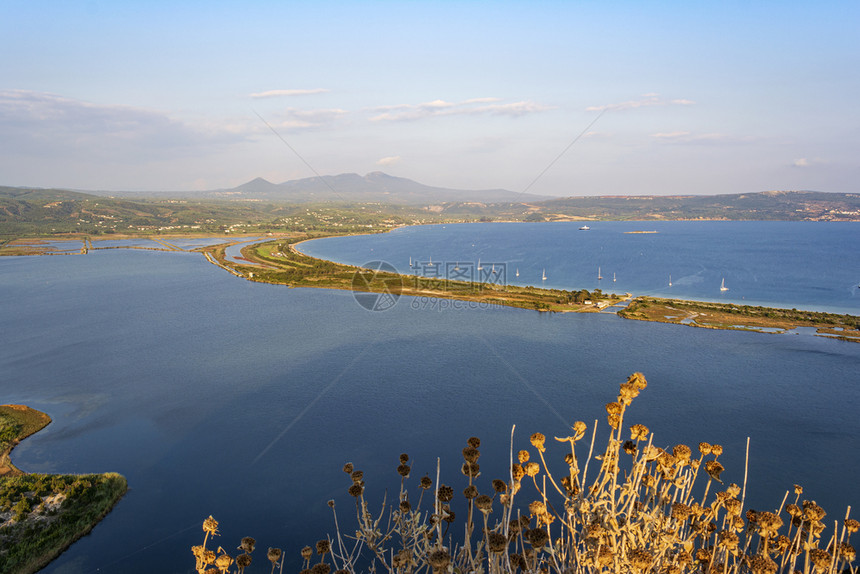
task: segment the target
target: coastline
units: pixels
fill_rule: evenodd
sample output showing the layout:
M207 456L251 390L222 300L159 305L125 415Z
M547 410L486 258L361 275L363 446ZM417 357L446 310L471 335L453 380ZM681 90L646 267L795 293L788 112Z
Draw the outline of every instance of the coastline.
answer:
M0 572L15 574L31 574L41 569L61 554L76 541L90 532L113 508L128 490L127 479L116 473L78 475L27 473L14 466L9 459L10 453L21 441L46 427L52 420L47 414L23 405L0 405L0 496L8 502L8 507L0 505Z

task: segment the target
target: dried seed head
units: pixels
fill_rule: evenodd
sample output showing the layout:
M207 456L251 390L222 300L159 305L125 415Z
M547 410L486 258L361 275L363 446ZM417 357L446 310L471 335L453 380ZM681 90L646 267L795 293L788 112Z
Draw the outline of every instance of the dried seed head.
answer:
M736 497L741 493L741 488L736 484L732 483L727 489L727 491L731 496Z
M631 440L646 440L649 430L645 425L639 424L635 424L630 427L631 436Z
M813 501L803 501L802 505L805 516L807 520L814 522L818 522L822 520L826 514L824 510Z
M537 450L541 452L545 452L545 436L541 433L534 433L530 438L531 443Z
M316 551L318 555L323 555L329 552L331 547L330 545L330 541L326 539L321 539L316 544Z
M304 560L309 560L312 556L313 551L311 547L309 546L305 546L301 551L301 555Z
M438 499L443 502L449 502L453 499L454 493L453 488L449 486L443 484L438 487L437 495Z
M462 454L466 462L476 462L480 455L480 451L476 448L468 446L463 449Z
M485 514L491 513L492 509L492 498L487 495L478 495L475 499L475 505L479 510Z
M404 500L400 501L399 506L401 513L407 513L411 511L411 503L407 500Z
M244 537L241 541L240 546L237 548L247 553L252 553L254 549L256 542L254 538L248 537Z
M624 452L632 456L636 456L638 449L636 444L632 440L628 440L624 442L623 447Z
M720 473L724 471L724 467L718 462L714 460L710 461L706 461L705 468L708 474L715 480L722 482L720 479Z
M740 540L736 533L731 531L725 530L718 533L718 544L723 547L729 550L733 550L737 548Z
M637 548L628 554L628 557L632 566L637 570L641 572L644 571L650 567L654 557L646 550Z
M605 407L608 415L618 415L622 413L623 409L622 405L617 402L613 402L611 403L607 403Z
M252 558L249 554L245 553L246 554L239 555L236 559L236 565L243 570L249 566L252 562Z
M524 558L521 554L516 553L512 553L509 557L511 565L514 569L518 568L524 571L527 569L527 564Z
M800 495L803 493L803 487L800 485L795 484L794 486L794 490L795 494L799 496Z
M734 498L730 498L725 501L725 506L727 513L731 516L739 516L742 511L742 503L738 500Z
M547 509L545 503L541 501L534 501L529 504L529 509L530 513L534 516L541 516L547 513Z
M785 510L793 517L799 517L802 515L802 511L798 505L794 504L786 504Z
M472 462L465 462L461 468L461 472L466 476L472 478L477 478L480 474L480 468L478 463Z
M488 544L488 548L490 552L498 554L499 553L504 552L507 546L507 540L505 536L501 533L497 532L489 532L487 536Z
M492 486L495 492L499 493L503 493L507 491L507 484L503 481L499 479L494 479L492 482Z
M839 546L839 553L843 558L849 562L855 561L856 556L856 552L853 546L847 542L842 542Z
M267 557L269 561L273 564L277 563L280 558L282 553L281 549L277 548L269 548L267 553Z
M549 537L547 533L543 530L539 528L535 528L528 531L527 536L528 541L536 551L545 546L549 541Z
M576 460L575 459L574 455L571 453L566 453L564 457L564 460L568 465L573 466Z
M431 488L433 483L432 484L432 479L428 476L424 475L426 476L422 477L419 484L422 489L427 490Z
M535 462L528 462L523 467L526 475L530 477L534 477L538 474L540 470L540 466Z
M330 508L334 508L335 506L335 501L332 499L330 499L327 503Z
M751 557L747 557L747 560L749 567L753 574L774 574L779 566L776 563L768 557L763 555L758 555Z
M621 383L617 400L624 405L627 406L631 404L633 399L637 397L640 391L633 385L628 383Z
M845 519L844 524L845 528L851 533L857 532L860 528L860 522L854 519Z
M473 447L474 448L480 448L480 446L481 442L479 438L472 436L474 437L470 437L467 441L468 445Z
M217 568L223 572L226 572L233 563L233 558L226 554L222 554L216 559L215 564L216 568Z
M363 485L355 483L349 487L348 492L350 495L357 498L362 495L363 491Z
M203 531L214 536L218 534L217 530L218 528L218 523L211 515L206 519L204 520L202 528L203 528Z
M815 571L821 572L829 569L831 561L831 556L827 551L819 548L815 548L809 551L809 556L813 564Z
M407 478L410 474L411 468L409 465L405 464L400 464L397 469L398 474L403 478Z
M723 447L720 445L714 444L711 449L711 453L716 457L717 457L721 455L723 451Z
M475 499L478 495L478 491L476 485L469 485L464 489L463 493L466 499Z
M612 565L614 561L614 556L610 548L606 546L600 546L600 550L592 555L592 560L596 563L598 567L602 568L606 568Z
M351 472L351 479L352 479L354 483L358 483L362 481L363 479L363 471L358 470Z
M699 445L699 452L703 455L707 455L711 453L712 451L712 445L706 442L700 442Z
M634 385L637 389L642 390L647 387L647 382L644 376L641 372L635 372L628 378L627 383Z
M692 452L688 446L681 444L678 445L673 448L673 456L682 464L689 462Z
M771 551L778 555L783 555L790 545L791 541L787 536L783 535L779 535L774 541L771 547Z
M331 567L329 564L323 563L318 563L311 567L310 574L329 574Z
M353 465L350 461L343 466L343 472L347 474L351 474L353 471Z
M520 450L517 454L517 457L520 464L523 464L529 461L530 456L528 451L524 450Z
M512 477L514 481L519 481L525 475L525 471L522 465L518 463L514 463L512 466L512 472L511 470Z
M782 526L783 520L777 515L771 512L764 511L758 515L758 520L759 532L762 537L768 538L776 536L780 527Z
M405 453L401 453L399 458L400 464L406 464L409 460L409 455Z
M578 440L582 438L587 429L587 425L582 421L578 421L573 424L572 430L574 431L574 440Z
M691 512L691 508L687 505L683 503L676 503L672 505L671 513L671 517L677 520L681 521L686 520L689 516Z

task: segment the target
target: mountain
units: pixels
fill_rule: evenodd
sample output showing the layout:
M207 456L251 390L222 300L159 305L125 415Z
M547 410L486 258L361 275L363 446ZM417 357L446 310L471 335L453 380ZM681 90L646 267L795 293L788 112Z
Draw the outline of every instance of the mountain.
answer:
M399 205L424 205L459 202L495 203L530 202L545 200L552 197L518 193L502 189L474 190L450 189L425 185L409 179L389 175L382 172L373 172L363 176L354 173L298 179L276 184L261 178L257 178L234 188L195 192L162 192L156 193L134 192L111 192L112 197L157 197L166 196L191 199L216 199L253 200L280 203L307 203L326 202L349 203L383 203Z

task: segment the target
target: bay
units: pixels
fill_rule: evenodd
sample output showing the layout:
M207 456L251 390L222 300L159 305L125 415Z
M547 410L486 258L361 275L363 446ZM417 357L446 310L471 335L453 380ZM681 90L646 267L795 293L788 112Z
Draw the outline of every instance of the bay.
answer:
M310 255L359 266L371 260L384 260L403 273L427 275L427 262L435 263L442 273L466 262L504 270L506 283L564 289L601 289L608 293L620 293L825 311L836 313L860 314L860 223L699 221L695 222L648 222L590 222L588 232L579 229L583 222L539 223L485 223L404 227L385 234L321 239L303 243L300 249ZM719 291L723 279L729 290ZM545 270L547 281L540 280Z
M726 332L624 320L610 314L545 314L517 309L426 306L404 297L389 312L368 312L347 292L266 285L235 278L193 253L111 250L80 256L0 258L0 403L25 403L49 413L55 422L17 447L12 458L17 466L32 472L119 472L128 477L131 491L99 526L44 571L60 573L109 572L193 572L190 546L202 541L201 521L212 513L223 525L217 543L230 551L244 535L258 539L254 568L265 570L263 551L271 545L286 549L290 568L299 568L299 549L334 531L328 499L335 500L341 525L349 532L355 507L345 490L352 482L339 470L348 460L364 471L371 505L396 490L398 454L409 453L413 463L412 481L435 472L439 457L443 481L463 490L460 451L469 435L482 438L481 481L505 476L511 428L516 425L515 448L526 448L531 432L564 437L573 421L597 422L601 441L607 428L603 408L629 373L642 370L650 385L633 403L625 422L647 424L660 446L706 441L725 445L726 482L742 482L746 436L751 438L748 505L758 509L775 508L796 482L835 519L860 500L856 381L860 366L860 345L810 336ZM396 257L373 245L376 258L407 259L425 244L432 259L459 258L474 242L488 262L506 260L479 237L496 231L493 224L470 230L475 240L460 247L448 240L410 239L412 233L447 233L452 227L404 229L372 240L408 243ZM335 259L349 259L354 237L304 243L306 252L321 243L344 249ZM820 305L853 308L847 299ZM524 261L543 257L523 251Z

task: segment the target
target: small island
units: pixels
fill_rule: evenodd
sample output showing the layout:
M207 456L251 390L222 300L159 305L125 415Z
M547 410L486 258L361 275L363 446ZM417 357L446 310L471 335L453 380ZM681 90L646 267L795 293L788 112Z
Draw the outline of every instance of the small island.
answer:
M28 574L38 571L59 555L75 541L89 532L113 507L127 491L127 479L116 473L73 475L26 473L14 466L9 457L11 451L20 441L44 428L51 422L50 416L24 405L0 405L0 572L11 574Z

